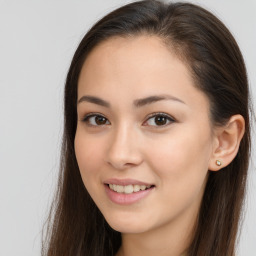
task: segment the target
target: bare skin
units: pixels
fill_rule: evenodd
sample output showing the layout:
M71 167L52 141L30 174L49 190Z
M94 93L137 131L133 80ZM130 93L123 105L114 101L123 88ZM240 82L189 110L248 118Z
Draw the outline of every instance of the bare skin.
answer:
M75 140L75 148L78 164L85 187L111 227L122 233L122 245L116 256L140 256L144 255L175 256L184 254L192 239L198 213L209 171L218 171L224 166L230 163L235 156L243 133L243 118L239 116L234 116L226 127L214 129L209 118L209 101L205 94L198 90L195 86L187 66L169 50L163 44L158 37L141 36L132 38L112 38L97 46L90 54L83 65L78 84L78 122ZM144 197L134 203L124 205L112 201L106 192L106 182L110 179L131 179L152 185L152 190ZM134 104L140 99L158 95L166 99L153 100L147 104ZM93 100L91 96L102 99L109 104ZM216 165L216 159L220 159L224 163L221 167Z

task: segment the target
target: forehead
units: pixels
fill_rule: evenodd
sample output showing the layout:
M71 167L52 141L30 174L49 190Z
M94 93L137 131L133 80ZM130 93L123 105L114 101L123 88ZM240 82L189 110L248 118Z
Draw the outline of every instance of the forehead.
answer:
M185 101L192 103L195 99L200 101L200 99L204 100L206 105L208 104L206 96L194 86L194 82L187 64L183 63L165 44L161 39L155 36L139 36L135 37L119 37L111 38L103 42L94 48L87 57L81 71L78 84L78 95L80 96L85 93L90 94L100 94L105 97L113 97L113 92L127 100L130 96L134 98L139 98L155 94L163 94L170 93L176 97L181 98Z
M84 80L90 82L87 80L102 80L105 78L115 77L115 81L125 76L129 76L129 84L131 85L135 83L137 78L141 81L142 76L144 80L155 78L161 79L163 77L168 76L168 73L173 70L178 71L189 80L191 80L191 77L185 65L166 47L161 39L155 36L138 36L136 37L114 37L102 42L91 51L87 57L82 68L79 79L79 84L83 83ZM86 86L90 86L88 82Z

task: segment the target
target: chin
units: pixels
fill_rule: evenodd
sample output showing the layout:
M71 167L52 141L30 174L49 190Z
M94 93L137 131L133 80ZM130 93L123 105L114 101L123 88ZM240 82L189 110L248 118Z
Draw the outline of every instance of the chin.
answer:
M129 234L127 233L134 234L143 233L147 231L148 230L144 227L139 227L135 225L131 226L130 224L130 226L119 224L110 225L110 222L109 224L113 230L114 229L116 231L121 232L119 233L124 233Z
M119 217L121 216L115 217L117 216L113 216L109 218L105 218L111 228L121 233L142 233L148 230L150 227L148 226L150 222L148 222L144 219L143 221L139 221L142 219L138 218L133 219L132 217L124 218Z

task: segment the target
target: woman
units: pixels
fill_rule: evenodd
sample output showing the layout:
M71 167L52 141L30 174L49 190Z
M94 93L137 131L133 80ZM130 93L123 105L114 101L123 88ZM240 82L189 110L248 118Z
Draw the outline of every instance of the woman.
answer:
M49 227L42 254L47 256L78 255L105 255L128 256L145 255L230 256L235 254L235 246L245 189L250 148L249 105L248 85L243 58L234 39L226 27L213 15L201 7L187 3L165 3L158 1L142 1L129 4L110 13L94 25L82 40L75 53L67 77L65 92L65 124L59 185L49 219Z

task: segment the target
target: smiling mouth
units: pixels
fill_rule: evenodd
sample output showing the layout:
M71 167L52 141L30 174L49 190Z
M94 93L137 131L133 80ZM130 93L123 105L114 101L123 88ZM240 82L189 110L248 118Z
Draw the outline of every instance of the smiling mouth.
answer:
M153 185L147 185L149 186L143 185L124 185L126 186L121 185L111 184L107 184L109 188L113 191L118 192L116 193L127 194L135 193L137 192L146 190L151 188L155 186Z

